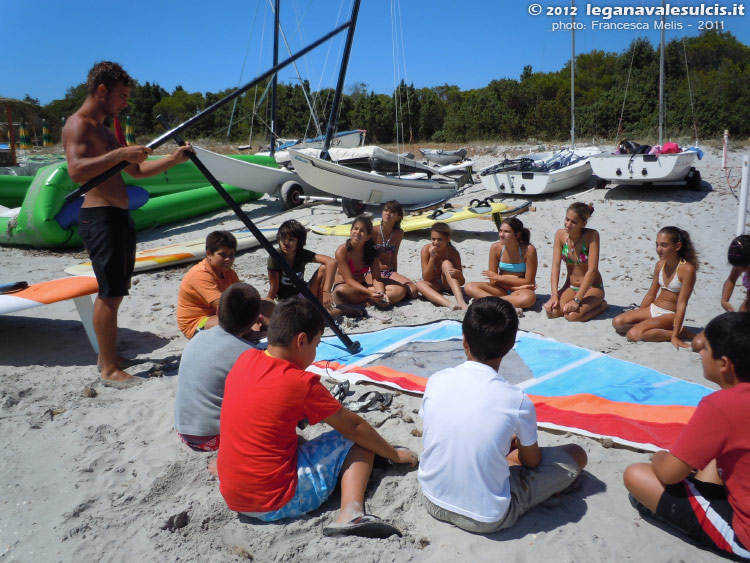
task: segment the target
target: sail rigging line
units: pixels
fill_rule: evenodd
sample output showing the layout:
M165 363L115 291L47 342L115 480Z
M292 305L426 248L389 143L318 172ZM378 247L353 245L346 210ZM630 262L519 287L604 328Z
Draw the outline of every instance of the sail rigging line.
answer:
M242 85L242 81L249 51L256 23L260 2L257 2L256 8L246 49L243 59L240 75L238 82L238 86ZM235 99L233 105L230 115L229 123L227 129L226 139L229 140L234 114L239 100Z
M402 50L404 73L404 81L406 86L407 114L410 138L409 142L414 143L411 119L410 98L408 86L407 65L405 51L405 44L403 30L403 18L399 18L400 35ZM399 6L399 14L401 14L400 0L398 0Z
M294 69L301 86L305 100L307 104L318 135L322 134L318 120L314 109L308 96L304 81L295 62L292 65ZM289 55L293 54L292 53L291 49L282 25L279 22L279 32L283 40ZM271 4L272 0L268 0L269 4ZM274 11L273 5L270 10Z
M691 116L693 127L695 146L698 146L698 124L695 115L695 109L690 77L690 72L684 34L681 40L686 70L686 75L688 87L690 105L691 107Z
M626 84L621 111L620 117L618 121L618 126L616 136L616 144L619 145L620 139L623 133L623 129L624 111L632 72L636 47L635 43L632 43L631 57Z
M393 63L394 99L395 122L396 144L396 152L399 153L399 137L402 145L404 141L403 130L400 131L399 110L401 106L400 69L398 62L400 60L399 51L398 35L396 29L397 13L400 17L400 3L398 11L396 9L396 2L399 0L391 0L390 4L391 18L392 54ZM397 159L397 173L400 178L402 170L400 169L401 159Z
M254 93L253 108L251 114L251 121L248 142L249 146L252 142L255 117L257 113L257 107L256 103L262 103L257 100L258 85L256 85L254 89ZM267 9L264 13L264 24L262 28L260 48L258 54L258 62L261 58L263 53L263 48L265 44L265 29L266 27L265 22L267 14ZM266 90L263 94L262 98L264 98L270 84L269 80ZM258 7L260 4L260 0L258 0Z
M319 103L321 102L320 95L321 88L331 52L334 42L330 42L327 49L322 70L321 71L316 90L313 96L313 100ZM337 59L341 59L343 49L345 42L343 38L341 38L338 44L338 48ZM323 108L327 107L331 93L331 89L327 89L325 98L322 102ZM343 0L340 4L336 20L337 25L342 15L344 4ZM339 106L336 116L336 126L334 133L338 130L338 122L340 118L341 108ZM332 69L331 80L333 77L336 69Z

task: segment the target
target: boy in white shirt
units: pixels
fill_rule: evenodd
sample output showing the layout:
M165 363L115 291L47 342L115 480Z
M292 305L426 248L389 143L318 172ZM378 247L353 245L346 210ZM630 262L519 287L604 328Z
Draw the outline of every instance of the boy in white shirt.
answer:
M502 359L513 347L518 327L518 318L511 304L497 297L485 297L472 302L463 321L463 344L467 359L462 365L436 372L428 380L420 412L424 423L423 438L424 450L418 472L425 507L431 516L474 533L488 533L511 527L523 513L571 485L587 463L587 455L582 448L574 444L542 448L538 447L535 410L532 402L521 390L507 382L498 372Z

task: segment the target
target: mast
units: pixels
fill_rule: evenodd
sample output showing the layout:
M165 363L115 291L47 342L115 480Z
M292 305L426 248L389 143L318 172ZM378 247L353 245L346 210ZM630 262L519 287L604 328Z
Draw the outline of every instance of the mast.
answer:
M571 62L571 128L570 132L571 142L571 148L575 148L575 9L573 9L571 19L572 23L571 30L572 39L571 40L572 47ZM572 7L575 8L575 0L572 0Z
M329 150L337 121L338 112L348 64L361 0L354 0L351 17L344 50L336 89L327 126L325 142L320 157L325 160L329 160L328 150Z
M270 156L274 158L276 141L276 116L277 88L278 74L275 73L272 80L271 113L270 150ZM279 28L280 24L279 17L280 0L276 0L274 11L274 32L273 55L273 66L275 67L278 63L278 44Z
M660 32L660 63L659 86L659 113L658 136L658 142L659 146L663 146L664 114L664 75L665 55L664 51L665 35L665 31L664 27L665 21L665 0L662 0L662 24Z

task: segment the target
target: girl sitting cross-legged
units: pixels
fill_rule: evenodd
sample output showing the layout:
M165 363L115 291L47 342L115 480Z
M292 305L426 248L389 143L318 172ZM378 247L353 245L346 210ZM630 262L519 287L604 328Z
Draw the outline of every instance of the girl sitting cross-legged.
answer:
M499 241L493 244L490 249L488 270L481 272L487 278L487 282L470 282L465 285L466 294L473 298L479 298L489 296L497 296L511 303L517 310L531 307L536 303L535 278L538 263L536 249L530 242L530 230L524 227L522 221L515 217L509 217L502 222L498 235Z
M382 309L386 309L405 298L406 288L399 283L389 283L382 279L375 246L371 239L373 224L369 218L360 216L355 219L352 225L349 240L337 248L335 255L337 270L333 292L333 300L346 315L347 305L361 305L371 304Z
M450 242L451 229L448 225L441 222L432 224L430 242L421 249L421 262L423 279L417 283L417 289L423 296L436 305L451 308L455 310L461 309L466 310L467 306L462 293L462 286L465 282L462 270L460 254ZM453 305L443 294L454 295L457 304Z
M613 327L620 333L626 333L629 341L671 342L676 348L689 346L682 339L691 339L693 335L684 329L683 325L687 304L695 283L698 266L697 255L687 232L674 226L669 226L660 230L656 239L656 249L659 259L654 269L652 283L639 308L618 315L612 320Z

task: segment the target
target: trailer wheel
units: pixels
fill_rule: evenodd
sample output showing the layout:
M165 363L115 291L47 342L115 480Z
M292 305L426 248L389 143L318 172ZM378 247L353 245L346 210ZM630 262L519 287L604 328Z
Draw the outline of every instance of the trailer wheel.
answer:
M365 212L366 208L365 204L361 201L348 198L342 198L342 209L347 217L355 217Z
M301 197L304 193L302 187L295 182L289 181L283 185L280 192L282 204L285 209L291 209L298 206L302 203Z
M687 188L696 191L700 191L702 182L700 172L694 168L691 169L686 177L686 182Z

